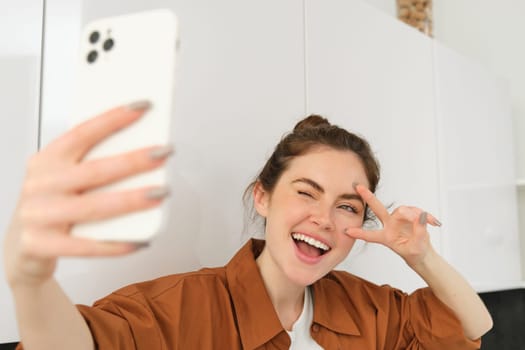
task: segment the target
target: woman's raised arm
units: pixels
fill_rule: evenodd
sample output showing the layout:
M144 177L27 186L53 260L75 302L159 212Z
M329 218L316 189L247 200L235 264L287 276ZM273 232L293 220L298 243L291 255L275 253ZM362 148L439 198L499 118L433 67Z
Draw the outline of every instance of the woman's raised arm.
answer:
M356 185L356 190L382 223L384 228L368 231L358 228L350 228L345 231L351 237L385 245L401 256L412 269L421 276L432 290L436 297L453 310L463 327L465 335L472 340L478 339L492 328L492 319L487 309L481 299L467 281L433 249L427 229L427 224L437 226L441 225L437 219L418 208L412 207L398 207L391 215L387 210L373 194L365 187L361 185Z
M76 223L102 219L149 208L159 205L167 192L164 188L152 187L116 192L92 192L88 191L129 176L153 169L163 164L170 153L170 148L163 145L150 147L103 159L83 161L85 154L104 139L142 117L149 107L148 101L141 101L125 106L117 107L85 122L62 135L29 160L21 194L5 237L4 252L6 275L15 300L17 318L21 339L26 349L94 349L94 344L88 327L80 314L53 277L58 256L117 256L135 251L138 247L131 243L109 243L70 236L70 228Z

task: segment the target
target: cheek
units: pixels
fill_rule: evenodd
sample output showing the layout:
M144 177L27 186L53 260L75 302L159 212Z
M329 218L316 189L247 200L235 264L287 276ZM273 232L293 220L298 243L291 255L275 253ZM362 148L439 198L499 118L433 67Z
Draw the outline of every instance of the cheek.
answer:
M348 254L352 248L355 243L356 240L342 233L338 235L339 246Z
M285 202L279 202L279 206L272 206L266 218L266 233L271 232L278 232L291 229L305 220L308 216L304 206L296 201L289 201Z
M290 222L294 222L303 220L308 217L313 210L312 204L306 203L300 199L293 198L286 201L282 200L282 205L277 209L276 213L285 221Z
M346 228L354 228L359 227L359 228L363 226L363 219L361 215L362 214L351 214L349 215L345 213L338 213L335 217L335 222L338 232L342 232Z
M352 249L355 243L355 239L349 237L342 233L341 233L337 235L337 247L338 253L334 256L335 258L334 263L334 267L343 261L348 255Z

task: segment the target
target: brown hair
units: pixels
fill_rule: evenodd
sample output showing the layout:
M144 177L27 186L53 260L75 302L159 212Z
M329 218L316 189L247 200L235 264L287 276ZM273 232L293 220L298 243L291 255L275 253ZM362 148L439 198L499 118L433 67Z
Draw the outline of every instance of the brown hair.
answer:
M288 167L292 159L298 156L303 155L315 147L326 146L338 150L349 151L353 152L358 156L362 163L369 183L371 192L375 192L378 183L380 178L380 167L372 151L368 142L355 134L351 133L344 129L332 124L325 118L319 115L310 115L296 124L292 132L283 137L266 163L255 181L248 186L243 196L246 204L252 193L253 188L257 182L260 182L264 190L272 193L276 184L283 173ZM366 221L374 217L367 207L364 219Z

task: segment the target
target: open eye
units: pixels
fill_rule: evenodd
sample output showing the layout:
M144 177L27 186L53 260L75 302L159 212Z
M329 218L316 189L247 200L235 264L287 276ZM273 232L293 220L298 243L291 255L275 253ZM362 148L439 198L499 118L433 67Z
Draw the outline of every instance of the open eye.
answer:
M343 204L338 207L344 210L352 213L356 213L358 212L357 208L356 208L353 206L347 204Z

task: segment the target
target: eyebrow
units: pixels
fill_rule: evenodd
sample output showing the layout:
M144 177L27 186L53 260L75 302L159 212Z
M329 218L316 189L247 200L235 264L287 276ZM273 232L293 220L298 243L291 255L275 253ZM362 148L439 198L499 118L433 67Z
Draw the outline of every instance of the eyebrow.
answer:
M305 183L309 185L319 192L321 193L325 193L325 191L323 187L319 184L313 180L308 178L300 178L293 181L292 180L292 184L295 183ZM356 193L343 193L345 194L341 194L338 198L349 200L359 200L363 205L365 204L361 196Z

